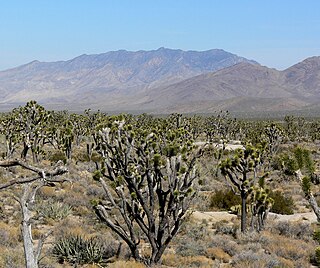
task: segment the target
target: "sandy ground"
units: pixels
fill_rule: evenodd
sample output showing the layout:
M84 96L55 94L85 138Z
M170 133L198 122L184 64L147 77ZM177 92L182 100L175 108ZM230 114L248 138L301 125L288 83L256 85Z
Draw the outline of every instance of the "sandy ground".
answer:
M237 217L236 215L228 213L229 212L206 212L194 211L191 216L191 220L192 219L199 222L206 221L209 223L214 223L222 221L227 221L233 222ZM313 223L317 222L317 220L316 216L313 212L309 212L307 213L298 213L291 215L284 215L272 213L269 213L268 218L268 220L279 221L287 221L291 222L300 221L310 221L308 222Z
M194 211L191 216L191 220L192 219L199 222L206 221L212 223L214 223L222 221L230 221L230 222L236 219L237 217L237 215L231 214L227 212L206 212Z

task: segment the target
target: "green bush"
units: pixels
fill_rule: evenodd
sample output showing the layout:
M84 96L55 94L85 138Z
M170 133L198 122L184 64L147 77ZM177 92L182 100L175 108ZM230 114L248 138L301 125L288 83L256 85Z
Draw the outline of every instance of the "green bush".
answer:
M49 157L48 157L51 162L55 163L59 161L63 161L61 162L66 163L67 161L67 159L65 155L62 151L58 150L54 151L50 153Z
M232 190L228 189L229 190L216 190L212 195L210 198L210 207L212 208L216 208L225 210L229 210L232 207L241 204L241 200L240 196L235 194Z
M291 196L285 196L282 192L278 191L274 191L270 193L270 197L274 200L274 203L270 211L279 214L290 215L294 213L294 207L295 209L294 202Z
M320 229L316 229L313 234L313 239L320 244Z
M320 246L316 247L315 251L315 255L316 263L319 268L320 264Z
M275 156L272 160L271 167L276 170L282 171L284 175L291 176L295 175L295 171L299 168L296 161L293 156L292 156L287 153L282 153L280 154Z

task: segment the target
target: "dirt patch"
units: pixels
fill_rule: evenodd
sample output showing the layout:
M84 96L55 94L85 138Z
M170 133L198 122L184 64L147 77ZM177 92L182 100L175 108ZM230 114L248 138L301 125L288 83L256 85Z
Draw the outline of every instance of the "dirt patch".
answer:
M230 221L230 222L234 221L237 217L237 216L224 211L220 212L206 212L194 211L191 216L192 219L199 222L206 221L212 223L214 223L222 221Z
M191 217L194 221L199 222L206 221L211 223L215 223L223 221L229 222L233 222L237 219L237 215L231 214L230 213L225 211L213 212L206 212L194 211L191 216ZM274 221L276 222L283 221L294 222L303 221L307 221L311 223L316 223L317 219L316 215L312 212L308 212L306 213L298 213L290 215L285 215L273 213L269 213L267 221L268 220Z

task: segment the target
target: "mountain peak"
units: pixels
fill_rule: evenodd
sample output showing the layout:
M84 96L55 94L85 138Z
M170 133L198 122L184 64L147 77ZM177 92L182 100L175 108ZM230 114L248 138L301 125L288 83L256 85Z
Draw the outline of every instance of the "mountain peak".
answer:
M308 69L319 68L320 66L320 56L314 56L312 57L306 58L306 59L292 66L285 70L285 71L295 69Z

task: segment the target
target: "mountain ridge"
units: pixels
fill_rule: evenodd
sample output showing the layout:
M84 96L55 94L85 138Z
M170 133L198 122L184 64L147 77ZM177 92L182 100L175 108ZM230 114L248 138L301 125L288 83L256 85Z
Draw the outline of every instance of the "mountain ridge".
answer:
M27 64L0 72L0 109L11 104L22 104L33 98L42 104L55 109L68 109L73 110L85 107L109 111L144 111L161 113L180 112L208 112L219 109L227 109L233 111L265 111L302 110L311 107L317 107L317 102L320 98L320 57L316 56L308 58L282 71L263 66L252 60L246 59L220 49L215 49L204 51L185 51L178 49L159 48L151 51L130 51L122 50L90 55L84 54L67 61L45 62L33 61Z
M226 109L236 111L249 111L298 110L305 109L315 105L320 98L320 62L320 57L313 57L305 60L282 71L259 65L254 65L246 63L240 63L220 70L212 73L202 74L165 87L156 88L149 93L149 99L157 100L158 103L164 102L164 99L169 99L172 111L179 111L185 104L198 101L202 105L195 105L190 109L193 112L205 112L211 110L210 106L216 107L216 109ZM181 98L189 100L183 103L179 102ZM310 64L318 68L310 68ZM151 105L156 106L155 101ZM298 75L291 75L296 72ZM202 108L207 107L205 111ZM301 75L304 71L305 75Z

